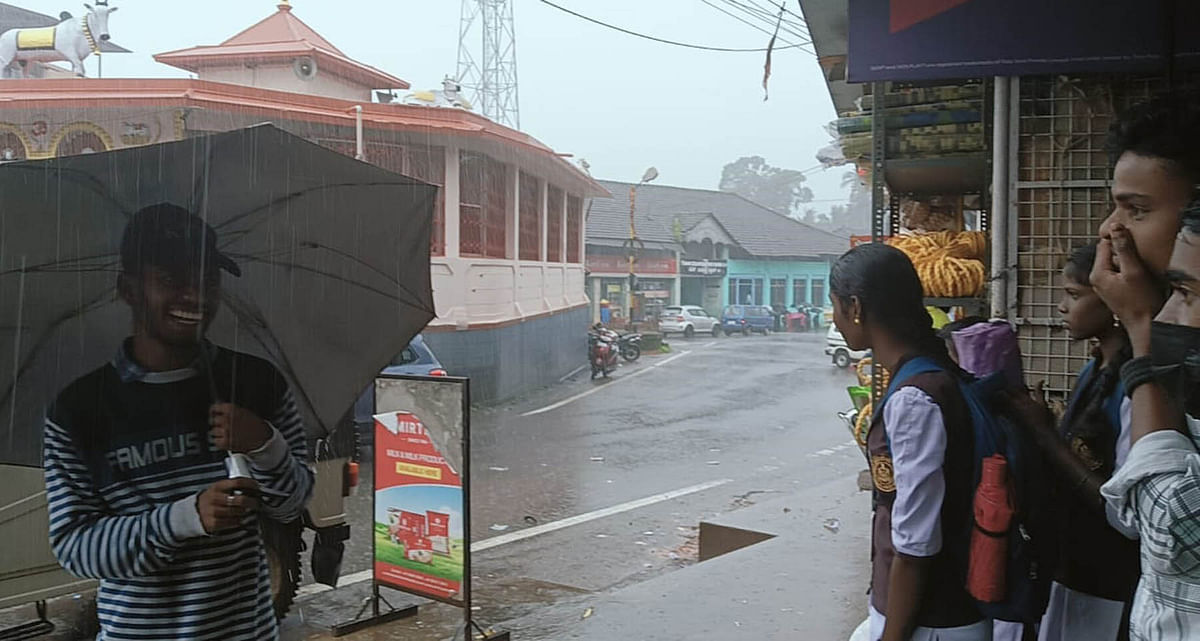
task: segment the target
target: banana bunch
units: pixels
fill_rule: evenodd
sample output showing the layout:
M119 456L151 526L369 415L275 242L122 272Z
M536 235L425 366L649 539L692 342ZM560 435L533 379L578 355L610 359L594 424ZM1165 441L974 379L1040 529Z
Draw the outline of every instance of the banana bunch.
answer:
M987 283L987 271L982 261L987 255L987 235L982 232L958 232L943 231L939 232L894 236L888 243L905 253L913 263L923 284L926 296L934 297L969 297L981 294Z

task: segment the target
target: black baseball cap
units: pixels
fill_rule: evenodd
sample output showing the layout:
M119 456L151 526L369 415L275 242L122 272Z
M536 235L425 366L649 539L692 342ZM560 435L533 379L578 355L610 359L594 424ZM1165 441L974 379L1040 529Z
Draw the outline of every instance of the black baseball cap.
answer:
M240 268L232 259L219 251L217 244L217 234L213 228L187 209L170 203L161 203L146 207L133 214L124 230L120 250L122 269L128 273L137 273L148 264L172 270L188 270L197 269L203 273L205 267L214 266L238 277L242 276Z

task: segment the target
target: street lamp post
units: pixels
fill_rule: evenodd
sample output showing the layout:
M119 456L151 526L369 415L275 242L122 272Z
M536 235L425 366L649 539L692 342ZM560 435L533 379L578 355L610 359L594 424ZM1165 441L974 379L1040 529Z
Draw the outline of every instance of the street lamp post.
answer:
M626 298L626 316L627 324L632 325L633 321L633 312L634 290L636 279L635 273L636 249L640 242L637 237L635 217L636 203L636 191L639 186L655 180L658 176L658 170L654 167L650 167L645 171L641 181L630 187L629 201L630 205L629 230L629 238L627 242L628 254L628 290Z

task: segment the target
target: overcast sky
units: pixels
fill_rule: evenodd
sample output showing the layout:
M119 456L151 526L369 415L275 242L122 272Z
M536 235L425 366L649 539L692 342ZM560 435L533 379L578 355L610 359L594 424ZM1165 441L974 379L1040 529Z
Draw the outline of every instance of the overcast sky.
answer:
M796 49L775 51L769 101L762 102L763 53L719 53L680 48L642 40L589 23L534 0L514 0L522 129L558 150L588 160L594 177L635 182L649 164L660 170L659 184L716 189L723 165L745 155L763 155L773 165L804 170L816 166L815 152L830 141L823 126L835 117L814 56ZM293 0L294 13L350 56L410 81L414 89L440 88L441 78L456 71L461 0ZM185 72L153 62L152 54L202 44L216 44L275 11L276 0L110 0L122 9L111 18L110 31L114 41L135 53L105 56L105 77L187 76ZM697 0L554 0L558 4L613 24L666 39L730 48L764 47L770 37ZM839 184L843 168L809 175L820 212L847 198ZM83 5L62 0L6 0L12 4L53 15L65 9L81 16ZM94 57L86 62L90 76L97 74ZM788 1L788 8L799 15L798 3ZM728 9L725 0L709 0Z

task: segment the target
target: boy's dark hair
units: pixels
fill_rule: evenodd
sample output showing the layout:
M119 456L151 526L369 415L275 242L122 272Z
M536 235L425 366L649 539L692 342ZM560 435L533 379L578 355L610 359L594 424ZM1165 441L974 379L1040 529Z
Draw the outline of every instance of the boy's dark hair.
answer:
M1090 287L1090 275L1096 258L1098 243L1094 241L1085 245L1075 248L1068 258L1064 267L1064 271L1068 278L1084 286Z
M1136 105L1125 112L1111 125L1107 138L1107 146L1113 163L1125 152L1166 160L1187 179L1194 182L1200 182L1200 91L1195 87L1185 87Z
M1192 234L1200 235L1200 197L1196 197L1184 210L1182 216L1182 228Z
M120 257L123 273L138 276L147 265L182 270L199 269L202 274L206 268L219 269L240 277L241 271L237 264L219 249L217 235L214 229L200 218L186 209L170 203L161 203L141 208L131 216L123 233L120 249Z

